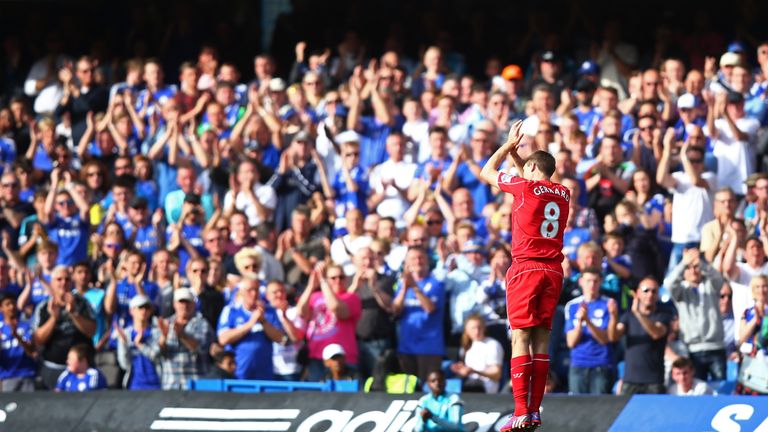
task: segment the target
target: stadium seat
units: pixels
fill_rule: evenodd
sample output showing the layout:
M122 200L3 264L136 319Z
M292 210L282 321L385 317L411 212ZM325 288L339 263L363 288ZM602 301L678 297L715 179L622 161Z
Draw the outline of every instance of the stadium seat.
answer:
M359 381L355 380L339 380L337 381L333 381L333 392L349 392L353 393L359 391Z
M224 391L224 380L216 379L197 379L199 380L190 379L188 384L189 390L196 391L201 391L220 392Z
M728 395L733 394L736 386L736 380L726 380L720 382L719 386L714 388L717 392L718 395Z

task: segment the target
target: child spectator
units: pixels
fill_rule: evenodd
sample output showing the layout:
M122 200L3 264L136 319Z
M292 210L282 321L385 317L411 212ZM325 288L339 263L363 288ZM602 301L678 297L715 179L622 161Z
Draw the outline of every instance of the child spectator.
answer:
M619 278L627 280L631 275L630 270L632 264L629 256L624 254L624 239L620 234L613 232L605 234L602 244L606 254L604 264L608 273L616 274Z
M107 386L106 380L101 372L94 368L90 367L88 357L90 349L87 345L80 344L72 347L68 352L66 361L67 367L65 371L60 375L54 391L61 392L81 392L105 389Z
M235 353L228 351L222 351L213 356L214 366L205 377L208 379L235 379L236 364Z

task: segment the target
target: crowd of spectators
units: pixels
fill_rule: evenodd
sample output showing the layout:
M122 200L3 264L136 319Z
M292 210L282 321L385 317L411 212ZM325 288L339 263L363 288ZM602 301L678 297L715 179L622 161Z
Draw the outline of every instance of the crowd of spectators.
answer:
M727 377L729 361L749 370L767 369L768 239L767 109L768 44L731 43L724 52L704 52L701 58L668 57L646 60L608 24L603 44L580 56L551 49L536 50L529 63L511 64L490 57L483 76L468 75L461 55L438 45L424 46L417 59L393 49L368 54L348 38L336 49L309 50L305 41L295 43L291 70L279 75L271 54L253 56L252 70L241 70L209 44L167 77L160 58L132 58L117 75L100 57L58 51L54 44L1 98L8 102L0 108L0 313L0 378L3 390L187 389L189 380L203 377L290 380L359 379L372 390L415 389L409 378L428 384L434 371L462 379L465 391L507 392L510 346L506 316L505 272L509 266L514 205L480 178L480 170L516 120L523 120L522 156L546 149L558 159L555 180L572 190L562 266L566 277L555 322L549 390L574 393L644 393L707 394ZM768 393L766 386L744 380L735 389L742 393Z

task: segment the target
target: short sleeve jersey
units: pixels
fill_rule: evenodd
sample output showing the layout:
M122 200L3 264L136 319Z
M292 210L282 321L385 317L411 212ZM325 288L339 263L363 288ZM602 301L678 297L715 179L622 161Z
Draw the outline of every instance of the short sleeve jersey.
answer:
M501 172L498 178L498 185L501 190L514 196L512 219L512 258L516 261L539 260L537 261L550 260L562 261L563 237L569 210L570 192L565 186L548 181L533 181Z

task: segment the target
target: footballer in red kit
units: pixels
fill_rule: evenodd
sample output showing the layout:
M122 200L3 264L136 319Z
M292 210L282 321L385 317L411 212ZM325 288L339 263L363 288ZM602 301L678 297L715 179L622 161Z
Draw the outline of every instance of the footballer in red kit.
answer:
M523 137L521 130L522 122L518 121L512 127L507 141L491 157L483 168L481 174L485 181L514 197L512 212L512 263L506 274L506 293L508 318L512 332L512 357L510 365L516 411L501 431L530 431L541 425L540 406L549 369L549 342L553 317L563 284L562 255L564 231L568 217L570 196L568 188L549 180L555 170L555 157L544 151L535 151L524 161L516 151ZM520 176L511 175L497 170L507 155L511 156Z

